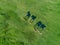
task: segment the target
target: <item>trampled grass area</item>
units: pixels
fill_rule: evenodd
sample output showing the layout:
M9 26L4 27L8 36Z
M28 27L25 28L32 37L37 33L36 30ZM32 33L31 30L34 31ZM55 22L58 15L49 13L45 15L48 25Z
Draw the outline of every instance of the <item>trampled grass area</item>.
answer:
M0 45L60 45L60 0L0 0ZM36 31L34 31L34 25L39 21L40 21L47 26L46 27L42 32L42 35L40 35L40 33ZM29 20L27 21L24 20L24 17L27 13L27 11L30 11L32 15L35 15L37 17L35 21L30 24Z

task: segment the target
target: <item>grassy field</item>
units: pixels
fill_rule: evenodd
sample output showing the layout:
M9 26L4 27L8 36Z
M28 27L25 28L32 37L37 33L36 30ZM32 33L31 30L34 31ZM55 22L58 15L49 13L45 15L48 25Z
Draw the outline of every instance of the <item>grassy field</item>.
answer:
M60 45L60 0L0 0L0 45ZM43 21L41 22L43 23L47 26L46 27L42 32L42 34L40 34L40 33L36 31L35 33L34 29L34 25L39 21ZM32 15L35 15L37 17L35 21L34 22L30 24L29 20L27 21L24 20L24 17L27 13L27 11L30 11Z

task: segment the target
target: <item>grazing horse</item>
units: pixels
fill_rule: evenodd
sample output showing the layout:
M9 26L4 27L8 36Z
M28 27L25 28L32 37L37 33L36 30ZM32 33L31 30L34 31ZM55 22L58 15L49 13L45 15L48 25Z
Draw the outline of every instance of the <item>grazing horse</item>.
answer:
M32 23L36 18L36 16L32 15L31 18L30 23Z
M33 21L34 20L36 19L36 16L33 15L31 16Z
M30 11L27 12L27 13L28 18L29 17L31 16Z
M37 26L40 27L42 23L41 21L38 21Z
M43 25L41 21L40 20L37 24L37 26L42 28L43 30L46 26L44 24Z
M34 26L35 31L41 26L42 22L40 21L38 21Z
M28 20L30 16L31 16L30 11L28 11L26 16L23 18L26 20Z
M46 27L43 23L41 26L42 30L43 29Z

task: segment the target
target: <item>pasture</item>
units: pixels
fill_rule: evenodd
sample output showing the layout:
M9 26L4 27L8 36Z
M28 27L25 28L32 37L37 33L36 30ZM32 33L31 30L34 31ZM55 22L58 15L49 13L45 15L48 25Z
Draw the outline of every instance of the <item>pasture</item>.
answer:
M0 45L60 45L60 0L0 0ZM34 25L39 21L40 21L47 26L43 29L45 30L43 30L40 28L39 27L37 31L34 30ZM24 18L27 14L28 11L30 11L31 15L29 18L28 17L26 21ZM31 18L32 15L36 16L36 19L31 23L30 24Z

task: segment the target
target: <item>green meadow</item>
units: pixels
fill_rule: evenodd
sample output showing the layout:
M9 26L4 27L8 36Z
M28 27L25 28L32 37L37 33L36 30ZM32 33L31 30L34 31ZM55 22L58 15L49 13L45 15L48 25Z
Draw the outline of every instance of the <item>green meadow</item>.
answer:
M0 45L60 45L60 0L0 0ZM46 27L43 31L40 27L39 32L38 31L34 31L34 25L39 21L40 21L47 26ZM37 17L36 20L35 20L31 23L30 24L30 19L31 19L30 17L27 21L23 18L26 16L28 11L32 12L31 13L31 15L35 15ZM40 30L42 30L41 34L40 35Z

